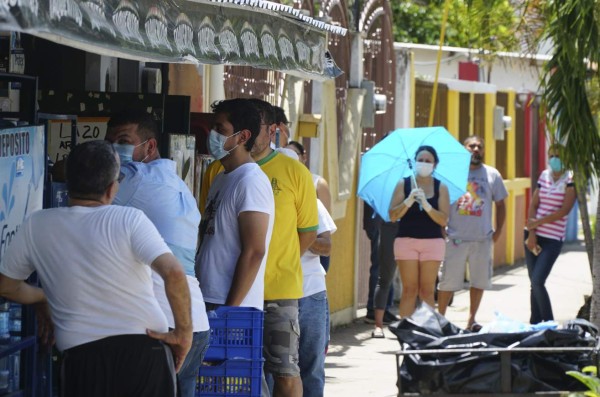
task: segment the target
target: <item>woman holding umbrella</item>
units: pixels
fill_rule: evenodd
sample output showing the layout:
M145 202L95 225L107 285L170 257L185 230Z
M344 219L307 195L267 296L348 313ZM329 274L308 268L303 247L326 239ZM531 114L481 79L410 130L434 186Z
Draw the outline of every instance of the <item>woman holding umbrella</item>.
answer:
M434 296L435 284L438 270L445 253L445 243L442 230L447 224L450 206L448 188L438 179L433 177L433 173L439 162L439 157L435 149L430 146L420 146L416 152L415 158L416 162L415 169L416 175L400 180L395 188L390 206L389 215L392 221L401 220L394 246L394 254L400 271L403 288L399 312L401 317L408 317L414 312L417 297L434 308Z

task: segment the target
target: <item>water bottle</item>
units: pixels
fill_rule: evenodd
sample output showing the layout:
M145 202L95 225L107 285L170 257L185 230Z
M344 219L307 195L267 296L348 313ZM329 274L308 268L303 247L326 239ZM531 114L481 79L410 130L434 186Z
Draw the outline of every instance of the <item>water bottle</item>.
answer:
M8 392L9 385L9 381L10 373L8 363L8 357L4 357L0 359L0 393L4 393Z
M10 341L9 312L7 311L5 312L0 312L0 344L5 344L9 342Z
M20 353L19 352L9 355L9 369L8 390L9 392L13 392L20 389Z

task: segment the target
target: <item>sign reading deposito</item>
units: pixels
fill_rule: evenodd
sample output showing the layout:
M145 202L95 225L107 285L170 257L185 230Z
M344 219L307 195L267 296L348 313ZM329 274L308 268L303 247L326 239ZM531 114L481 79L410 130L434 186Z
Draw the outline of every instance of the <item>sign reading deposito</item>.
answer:
M21 224L29 214L42 208L43 202L44 174L45 170L44 151L44 131L43 126L29 126L4 129L0 129L0 182L0 262L6 249L18 231Z

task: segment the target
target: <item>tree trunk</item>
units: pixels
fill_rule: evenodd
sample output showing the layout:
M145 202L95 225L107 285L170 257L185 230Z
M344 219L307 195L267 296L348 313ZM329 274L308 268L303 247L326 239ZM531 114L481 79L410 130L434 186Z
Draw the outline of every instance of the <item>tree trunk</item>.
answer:
M577 194L577 198L581 220L584 237L584 240L589 262L590 270L593 274L593 255L594 249L592 232L587 205L586 191L585 187L580 185L576 190Z
M600 255L593 255L592 278L592 287L593 285L592 298L590 312L590 321L597 326L600 326ZM600 228L596 227L593 247L595 252L600 252ZM600 215L600 193L598 196L598 204L596 218L597 220Z

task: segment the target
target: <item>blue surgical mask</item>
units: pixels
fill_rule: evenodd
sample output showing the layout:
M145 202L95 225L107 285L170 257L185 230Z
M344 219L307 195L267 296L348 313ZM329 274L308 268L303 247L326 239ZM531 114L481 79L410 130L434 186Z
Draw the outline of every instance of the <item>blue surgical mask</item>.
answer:
M135 146L130 144L125 144L113 143L113 147L119 156L121 165L124 165L132 161L133 153Z
M551 157L549 160L549 165L551 170L554 172L558 173L563 171L563 166L562 162L559 157Z
M210 131L208 142L208 148L210 153L215 159L220 160L230 154L238 145L229 150L225 150L224 146L228 138L232 137L240 133L242 131L239 131L228 137L218 133L215 129Z
M135 148L144 144L149 141L147 140L137 145L127 144L112 143L113 147L119 156L121 165L124 165L128 163L133 161L133 153ZM148 156L147 156L141 161L143 162Z

